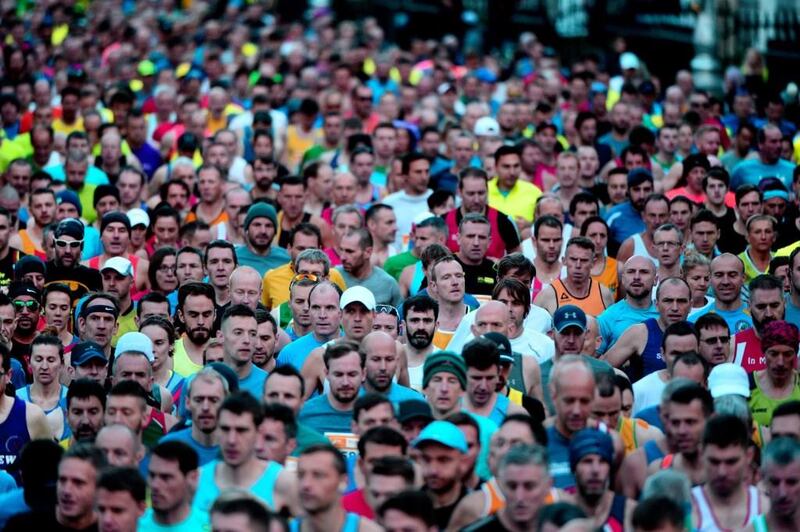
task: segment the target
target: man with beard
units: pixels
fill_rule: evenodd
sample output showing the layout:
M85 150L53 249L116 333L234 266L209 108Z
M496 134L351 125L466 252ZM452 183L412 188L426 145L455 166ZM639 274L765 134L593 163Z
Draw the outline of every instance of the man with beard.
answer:
M406 341L403 347L408 366L409 384L412 389L420 392L423 388L423 371L425 362L434 349L432 343L438 316L438 304L430 297L426 295L419 295L407 299L403 306L403 321Z
M701 454L706 480L705 484L692 488L692 506L693 520L698 530L714 531L719 530L738 530L752 523L768 503L767 497L761 494L756 486L748 485L749 466L753 459L753 450L750 446L750 430L739 417L728 414L717 414L709 419L704 429Z
M118 211L114 211L106 214L102 217L100 229L101 239L104 250L102 254L86 261L85 266L101 271L108 260L114 257L125 257L132 263L134 283L131 289L133 299L138 299L138 294L148 288L148 277L149 261L134 254L128 254L131 234L131 224L128 216Z
M500 354L497 344L487 338L478 338L465 345L462 354L466 368L466 393L463 404L463 410L489 419L499 426L508 415L526 412L522 407L510 401L506 395L497 393L498 382L500 374Z
M337 449L329 444L321 444L308 447L300 453L297 466L297 494L304 516L295 518L293 530L308 530L312 532L326 532L334 530L365 532L376 532L383 529L370 520L357 514L347 512L342 505L342 487L346 481L347 474L345 459Z
M609 254L613 256L625 240L635 234L646 230L646 226L642 216L646 200L653 192L653 178L650 172L642 168L638 168L630 171L627 178L628 198L625 202L612 208L606 213L605 218L609 226Z
M308 400L300 411L298 421L321 433L349 433L353 414L353 407L365 377L366 353L360 349L359 345L348 340L343 340L327 346L323 358L324 363L327 374L327 381L330 388L328 392Z
M123 257L111 257L104 265L101 271L103 282L103 291L116 297L119 303L120 314L117 320L117 331L111 341L112 345L116 345L118 339L127 332L137 331L138 327L135 320L136 316L134 305L131 296L131 290L133 283L133 267L130 261Z
M106 397L106 393L102 384L94 380L86 378L81 378L72 381L67 392L66 403L66 420L72 435L67 439L60 441L61 447L68 448L79 442L93 443L103 425Z
M373 249L370 259L372 266L382 267L388 258L392 257L398 253L397 249L395 245L397 228L396 223L396 216L393 208L381 203L376 203L367 209L365 213L365 225L373 239Z
M79 263L84 245L85 229L83 223L74 218L65 218L59 222L53 233L55 246L54 251L54 259L46 263L46 284L55 283L63 283L71 289L73 302L90 292L102 290L102 278L98 269L85 266ZM0 212L0 225L2 222L2 216ZM2 236L2 230L0 226L0 236Z
M632 381L638 380L642 376L665 368L666 364L660 354L660 348L665 328L674 323L686 320L691 306L691 291L688 285L682 278L672 277L661 281L656 292L656 306L659 314L658 318L649 318L642 323L636 324L627 329L613 346L606 352L602 358L613 366L619 368L626 362L632 359L631 365Z
M473 213L483 215L489 220L491 229L491 238L487 252L487 256L493 259L499 259L505 255L519 251L520 247L520 239L516 229L508 216L488 206L488 175L484 170L474 167L470 167L460 171L458 189L462 201L461 206L450 211L444 217L449 229L450 236L447 243L448 248L455 253L459 251L458 234L458 226L465 215Z
M216 432L218 411L221 404L228 395L228 383L217 371L210 367L206 367L194 375L187 388L185 406L191 418L191 427L171 432L163 437L152 451L156 457L158 448L163 443L171 441L181 442L190 447L195 451L201 466L214 460L219 455L219 446L218 437Z
M180 287L178 293L178 311L177 316L184 325L184 333L175 343L173 359L173 368L175 372L184 377L189 377L203 368L203 351L207 342L211 338L215 320L214 289L211 285L198 282L189 282Z
M0 286L6 287L13 279L14 265L24 254L18 249L10 247L9 243L12 230L12 219L10 214L7 209L0 207Z
M5 530L16 531L45 530L78 531L97 530L97 516L95 512L95 498L97 482L100 473L107 465L105 453L86 442L74 446L65 452L58 466L58 478L56 486L57 502L51 513L31 512L18 515L9 520Z
M278 326L273 317L265 309L256 309L255 314L257 325L257 335L252 357L252 361L255 367L259 368L268 373L276 367L275 352L278 341Z
M797 440L787 437L773 439L766 447L762 455L761 477L764 483L764 491L770 501L769 510L756 518L745 530L745 532L792 532L800 529L800 444Z
M20 230L10 238L10 246L22 250L25 254L36 255L43 258L45 254L44 247L44 228L55 220L56 210L56 200L55 193L49 189L37 189L31 193L29 211L31 216L25 229Z
M205 513L224 490L246 490L276 513L287 511L297 516L299 511L293 475L274 462L261 461L256 454L256 445L259 437L258 429L264 419L260 402L248 393L238 392L227 397L220 406L217 419L217 430L219 437L221 457L210 462L200 468L193 507Z
M577 432L573 437L569 449L570 465L576 480L576 491L573 496L575 504L584 511L597 529L630 530L633 511L636 505L635 501L613 492L609 487L614 467L614 450L612 438L608 434L596 429L587 428Z
M418 461L424 482L424 489L433 499L435 521L440 530L446 529L458 502L468 493L462 481L463 463L468 450L465 436L457 426L447 421L437 420L429 424L412 443L420 457Z
M267 372L253 365L252 360L253 351L256 340L258 326L253 310L244 305L234 304L227 309L223 315L221 328L223 343L224 363L236 373L239 380L239 389L248 392L256 398L261 397Z
M743 366L749 374L754 371L764 369L766 365L761 337L767 324L773 321L784 319L786 307L784 298L782 281L770 275L759 275L749 283L750 301L749 308L753 326L742 330L735 330L733 350L733 362Z
M598 326L601 343L597 351L602 355L613 345L630 326L658 316L658 311L652 299L652 292L656 277L656 268L652 260L644 257L634 256L624 263L621 269L621 284L625 295L623 299L610 306L598 316Z
M31 343L36 335L40 314L40 306L41 294L36 288L27 283L14 282L9 287L8 295L11 300L16 313L16 324L11 341L11 356L22 364L28 379L32 377L30 366Z
M380 331L373 331L366 335L361 343L362 348L366 353L364 391L384 394L395 406L404 400L421 399L421 395L412 389L394 382L399 360L397 342L387 333Z
M208 515L191 506L192 498L197 487L198 475L198 466L202 465L192 447L180 441L171 441L167 436L153 449L148 466L148 483L151 495L151 509L148 509L139 521L139 532L154 532L167 529L199 530L208 525Z
M277 199L281 211L277 216L276 233L273 243L281 248L286 248L289 244L293 229L302 223L308 223L319 228L322 235L322 241L327 245L333 244L329 225L319 217L303 211L306 198L307 185L303 178L298 176L287 176L281 180L281 184Z
M236 247L236 253L239 264L253 267L263 277L268 270L279 267L290 261L290 256L283 247L273 246L273 242L278 224L278 219L274 207L266 203L256 203L249 208L244 222L245 244Z
M372 292L377 304L387 304L397 307L402 303L402 297L397 281L382 269L371 264L370 260L373 244L371 234L365 229L361 228L350 232L342 237L338 247L338 252L342 262L341 266L336 267L348 287L361 286Z
M467 532L523 532L536 529L540 513L547 503L551 490L552 480L548 471L547 455L545 449L538 445L521 444L514 447L500 459L497 474L497 483L505 501L504 507L493 514L461 530Z
M693 383L678 387L662 405L661 415L664 421L664 426L669 448L675 451L648 464L648 476L664 469L674 469L685 474L693 486L703 484L706 480L701 457L701 445L706 422L714 412L714 404L710 393L698 384Z
M771 420L773 411L782 403L800 399L800 375L796 369L797 348L800 337L797 326L782 320L775 320L766 324L762 330L761 345L764 353L765 369L754 371L750 383L751 392L749 402L751 412L755 421L762 425L768 425Z

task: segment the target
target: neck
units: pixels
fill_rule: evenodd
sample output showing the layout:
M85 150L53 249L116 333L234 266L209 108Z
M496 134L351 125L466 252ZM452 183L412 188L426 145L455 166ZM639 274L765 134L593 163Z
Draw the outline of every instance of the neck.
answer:
M465 314L464 310L465 310L463 299L455 302L448 302L440 299L438 302L439 304L439 321L447 323L454 321L459 321Z
M412 346L406 336L405 350L406 348L407 355L410 355L416 358L420 358L424 359L428 355L433 352L435 346L432 343L423 349L418 349Z
M776 378L772 376L765 370L763 374L762 374L771 385L773 389L780 390L791 386L794 380L795 376L795 372L789 373L785 378Z
M671 266L665 267L661 263L657 272L659 279L665 279L671 277L680 277L681 272L680 269L680 263L677 263Z
M215 291L216 301L219 306L223 305L230 301L230 292L229 287L220 287L214 286Z
M652 301L651 296L652 290L639 297L635 297L631 295L626 295L625 299L628 304L633 308L638 309L647 309L651 307Z
M31 394L41 395L45 397L51 397L60 395L61 389L61 383L56 379L48 384L44 384L40 382L35 380L31 385Z
M348 411L352 410L353 405L355 401L351 401L346 403L341 401L334 397L333 393L328 393L328 399L330 404L335 410L344 411Z
M705 491L711 500L720 503L721 506L732 508L737 506L742 507L747 503L748 495L748 490L745 484L742 483L731 493L727 496L722 496L716 493L707 484Z
M572 292L579 296L583 295L588 290L589 286L590 277L588 277L584 280L577 283L568 276L563 282L570 288L570 292Z
M766 251L758 251L749 246L748 245L747 252L751 259L755 262L764 264L768 264L771 259L771 253L768 248Z
M364 262L361 268L350 273L354 278L361 280L365 279L371 275L373 269L371 264L368 260Z
M258 250L254 247L248 242L247 245L248 249L255 255L263 257L265 257L269 255L271 251L271 244L266 247L265 250L261 251Z
M190 512L190 505L185 501L179 506L165 512L160 512L154 509L153 513L155 522L164 525L174 525L183 522L188 516Z
M672 163L675 159L675 153L669 154L661 151L657 151L656 158L662 163L667 164Z
M548 263L541 259L540 258L541 254L537 254L537 256L534 262L536 268L537 276L539 278L541 273L548 274L558 274L561 269L561 261L556 261L552 263Z
M419 193L415 190L409 187L406 187L402 190L409 196L413 197L417 197L422 196L425 192Z
M210 202L203 201L202 200L198 206L198 209L208 212L217 212L222 210L224 203L224 198L220 197Z
M791 516L776 516L772 509L766 514L767 528L768 530L773 532L788 531L795 531L800 530L800 511L795 511Z
M792 304L797 307L800 307L800 291L799 291L793 287L790 293L790 297L791 301Z
M723 302L718 299L715 300L714 306L719 310L727 311L731 311L739 309L742 305L741 298L737 298L732 301L728 302Z
M727 213L727 208L724 204L720 205L716 205L712 204L707 200L704 202L704 206L709 210L715 215L719 217L723 216Z
M449 491L442 493L436 493L429 491L428 492L432 499L434 504L434 508L440 508L452 505L458 500L460 493L461 495L462 485L460 481L455 483Z
M506 508L498 512L498 517L504 527L511 532L526 532L532 530L536 530L536 524L538 520L538 511L534 518L529 521L521 522L516 521L509 515L510 511Z
M193 440L200 444L204 446L209 447L217 445L216 431L212 431L211 433L207 433L199 429L196 424L193 424L191 430L191 436Z
M465 256L461 253L460 252L456 254L458 258L463 264L476 266L481 264L482 260L476 261L474 261Z
M303 217L304 211L301 210L296 217L291 217L283 210L282 223L282 228L285 230L289 230L301 222Z
M341 530L346 517L346 513L340 502L338 501L322 511L306 516L303 521L304 526L307 523L312 531Z
M248 460L234 467L224 462L220 463L221 467L220 473L226 478L228 484L237 487L249 489L248 483L253 475L259 468L259 459L253 454Z
M1 249L0 250L0 259L3 259L7 257L10 251L10 247L11 246L7 245Z
M598 517L598 514L602 508L607 499L611 496L613 497L612 493L608 491L603 492L601 495L589 497L582 495L579 489L576 493L576 499L579 507L584 510L587 515L591 517Z
M247 378L251 374L252 370L252 362L248 360L243 364L229 357L225 357L224 363L229 367L233 369L240 381L241 380Z
M311 325L306 326L302 326L295 322L292 322L292 326L294 331L298 337L303 336L307 334L313 330Z
M56 519L60 525L74 529L79 530L87 528L97 521L94 512L90 512L76 517L68 517L63 515L58 505L56 508Z
M320 334L315 330L311 330L314 336L318 341L327 342L339 336L339 331L338 326L332 333L326 334Z

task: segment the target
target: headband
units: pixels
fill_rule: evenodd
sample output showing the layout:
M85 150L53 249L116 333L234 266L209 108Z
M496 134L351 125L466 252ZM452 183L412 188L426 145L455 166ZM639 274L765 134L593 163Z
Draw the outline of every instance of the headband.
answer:
M81 312L81 317L85 318L89 315L93 313L105 313L112 314L116 320L118 313L117 309L113 305L101 304L92 304L92 305L84 307Z

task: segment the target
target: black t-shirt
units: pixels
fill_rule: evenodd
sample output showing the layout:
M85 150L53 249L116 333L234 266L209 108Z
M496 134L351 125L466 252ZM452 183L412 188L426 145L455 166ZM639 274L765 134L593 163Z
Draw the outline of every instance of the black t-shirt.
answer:
M779 222L777 236L773 249L775 251L794 243L800 239L800 231L797 225L797 220L800 214L796 206L791 202L785 211L783 219Z
M720 237L717 243L717 247L721 253L731 253L737 255L744 251L747 246L747 242L745 236L740 234L734 230L732 225L726 226L720 225Z
M520 245L520 237L516 227L507 215L498 211L497 216L497 229L503 241L506 250L514 249ZM464 217L460 208L456 210L456 224L459 224Z
M509 530L501 522L497 515L492 515L475 522L461 529L461 532L508 532Z
M55 283L62 283L66 285L70 288L74 302L90 292L102 291L102 277L98 270L81 265L70 268L59 266L53 261L49 261L46 265L46 284Z
M457 500L452 504L444 507L434 508L434 518L436 525L439 530L446 530L456 506L467 494L467 489L463 489Z
M96 522L88 527L80 529L71 528L63 525L58 522L55 516L55 510L49 513L39 512L28 512L15 515L8 520L4 529L5 532L29 532L34 531L63 532L98 532L98 526Z
M488 259L484 259L479 265L467 265L456 256L456 260L462 265L465 275L465 290L467 294L478 295L491 296L496 282L496 278L495 263Z

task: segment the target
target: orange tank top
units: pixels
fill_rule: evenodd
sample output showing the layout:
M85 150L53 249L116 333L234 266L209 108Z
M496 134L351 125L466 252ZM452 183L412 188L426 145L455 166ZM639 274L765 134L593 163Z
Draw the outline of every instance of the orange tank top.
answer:
M21 251L27 255L34 255L46 261L47 259L44 250L37 248L26 229L17 231L21 239L22 247Z
M606 306L602 297L601 288L601 284L591 279L587 296L583 298L578 298L569 292L561 279L556 279L551 285L555 291L557 308L566 305L574 305L582 309L585 313L594 317L598 316L605 310Z
M480 488L485 494L485 501L483 511L481 517L485 517L494 515L499 511L505 508L506 502L504 497L497 483L496 477L493 477L482 484ZM545 504L548 505L559 501L559 494L557 488L551 488L548 493L545 499Z

